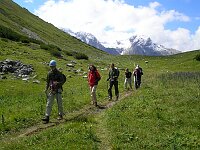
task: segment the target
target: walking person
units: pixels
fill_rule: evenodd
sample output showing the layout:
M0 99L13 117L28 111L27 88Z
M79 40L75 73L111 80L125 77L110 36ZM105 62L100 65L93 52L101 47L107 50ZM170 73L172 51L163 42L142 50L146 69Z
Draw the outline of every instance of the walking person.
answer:
M91 98L91 102L94 106L98 106L97 104L96 91L98 83L101 78L101 77L98 71L94 65L90 65L89 68L88 79L88 83L90 87Z
M115 88L115 92L116 100L118 100L119 96L118 84L119 70L115 67L113 63L110 65L109 76L107 80L107 82L108 80L110 84L109 85L108 91L109 99L110 100L112 100L112 90L113 84Z
M42 120L45 122L43 123L48 123L50 118L52 107L54 99L55 98L56 98L58 106L58 118L56 119L60 120L63 119L63 114L62 97L62 90L63 92L62 85L64 84L65 80L63 75L56 67L56 62L55 60L51 60L49 64L49 65L51 69L48 73L47 76L47 80L45 92L47 96L47 100L45 116Z
M132 88L132 82L131 78L132 74L129 70L130 69L126 68L125 73L125 77L124 88L127 89L127 83L129 86L131 90ZM129 88L128 89L129 91Z
M141 84L141 78L143 74L143 72L142 68L138 65L137 65L133 73L134 79L134 85L137 90L139 88Z

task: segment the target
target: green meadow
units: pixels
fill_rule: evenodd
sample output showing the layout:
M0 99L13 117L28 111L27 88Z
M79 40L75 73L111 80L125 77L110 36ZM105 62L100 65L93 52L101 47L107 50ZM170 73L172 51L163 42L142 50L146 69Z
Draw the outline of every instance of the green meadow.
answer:
M28 81L23 81L22 78L16 78L10 73L1 76L6 77L6 79L0 79L0 150L8 150L12 149L25 150L85 150L141 150L139 149L155 150L159 149L164 150L195 150L200 149L200 102L200 61L194 59L200 52L199 50L192 51L170 56L141 56L137 55L123 56L116 56L110 55L91 46L87 45L72 37L50 24L29 13L26 9L20 7L10 0L0 0L0 62L8 59L21 61L24 64L31 64L34 70ZM46 81L46 77L49 69L48 62L54 58L57 62L58 66L66 76L67 80L63 87L63 93L64 121L57 121L57 105L55 99L49 124L43 124L41 118L44 116L46 104L46 96L44 92ZM108 83L106 80L108 76L108 71L110 63L114 63L120 70L119 83L120 96L118 101L109 101L107 95ZM96 108L90 104L91 99L87 79L83 76L87 76L89 64L94 64L99 71L102 77L97 88L97 96L98 104L102 107ZM128 91L124 89L124 71L127 67L132 72L137 63L143 68L142 84L138 90L133 89ZM71 68L66 65L75 61L75 67ZM27 32L31 33L32 37L28 37ZM36 79L40 83L33 83Z
M31 76L35 76L41 82L38 84L33 83L31 78L28 82L18 79L14 79L11 74L6 75L7 79L0 79L1 88L0 91L0 112L1 116L0 129L0 149L199 149L200 145L199 135L200 125L199 113L200 85L200 62L193 59L200 51L196 51L170 56L160 57L138 56L112 56L108 55L109 60L102 58L97 62L91 59L87 60L77 60L70 56L63 56L67 59L60 59L53 57L45 51L40 49L33 50L22 43L0 40L1 52L0 60L4 60L8 58L14 60L20 60L26 64L32 64L35 71ZM56 122L53 126L39 128L28 134L21 136L29 129L42 125L41 119L44 114L46 102L46 98L44 92L46 75L50 67L43 62L47 62L51 59L58 60L58 67L62 68L63 72L67 77L67 81L64 86L63 97L63 103L65 115L65 120L60 123L55 120L57 116L57 105L55 101L50 122ZM109 102L107 96L107 80L108 70L106 70L111 62L114 62L120 70L119 86L121 99L108 108L103 109L91 107L89 89L87 79L80 74L69 71L66 64L72 60L76 61L75 69L80 69L84 72L87 72L88 64L94 63L97 66L102 77L97 90L97 96L99 105L104 106ZM144 71L142 79L142 86L138 90L128 91L124 90L123 84L124 80L124 69L127 68L133 70L135 64L140 64ZM128 96L124 96L127 92L131 93ZM13 51L17 52L13 56Z

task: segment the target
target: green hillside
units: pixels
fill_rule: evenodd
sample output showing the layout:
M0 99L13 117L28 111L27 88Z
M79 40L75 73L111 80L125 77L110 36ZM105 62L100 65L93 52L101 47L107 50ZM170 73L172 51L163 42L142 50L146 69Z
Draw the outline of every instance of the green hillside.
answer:
M107 54L103 52L85 44L73 37L60 30L51 24L46 22L42 20L38 17L32 14L27 10L21 7L14 3L10 0L1 0L0 3L0 12L1 25L12 29L12 30L24 35L27 36L40 40L46 43L51 44L58 46L64 51L77 51L81 52L86 53L92 57L92 55L94 59L97 55L97 53L100 55L105 55Z
M0 74L0 149L4 150L17 149L23 150L32 149L44 150L43 149L57 150L98 149L102 150L117 149L135 150L144 149L200 149L200 119L199 114L200 102L200 61L195 60L194 57L200 54L200 50L175 55L158 57L133 55L131 56L113 56L85 44L61 31L52 25L45 22L9 0L0 0L0 24L2 37L0 39L0 62L8 59L22 62L24 64L31 64L35 71L30 75L30 79L23 81L21 77L15 77L12 73L4 74ZM48 63L52 58L58 62L58 66L67 77L63 93L64 120L60 122L56 120L57 116L57 105L55 101L49 125L42 124L41 119L44 114L46 103L46 96L44 92L46 76L49 69ZM118 101L108 101L107 94L107 90L108 84L106 80L108 75L108 67L113 61L120 70L119 85L120 97ZM90 93L86 77L88 69L88 64L95 64L97 67L102 77L97 88L97 98L100 108L93 107L90 103ZM142 79L142 86L137 90L130 91L124 90L124 69L129 68L132 72L136 64L140 64L144 72ZM14 37L11 38L7 35L3 36L5 30ZM74 68L68 67L69 63L74 64ZM34 83L35 79L40 83ZM81 57L76 57L79 53ZM87 58L81 56L88 56L88 60ZM61 56L55 55L59 53Z

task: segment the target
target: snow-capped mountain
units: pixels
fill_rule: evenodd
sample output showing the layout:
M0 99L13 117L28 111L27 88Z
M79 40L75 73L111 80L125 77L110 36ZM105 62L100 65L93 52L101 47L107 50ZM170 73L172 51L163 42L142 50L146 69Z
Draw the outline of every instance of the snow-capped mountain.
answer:
M108 48L104 46L101 42L99 42L95 36L89 33L84 32L80 32L74 33L73 31L69 30L63 29L63 31L81 40L81 41L86 43L99 49L114 55L129 55L133 54L142 55L156 56L165 55L171 55L175 54L180 53L180 51L172 49L166 48L164 46L154 43L149 37L147 38L144 36L133 36L127 40L120 41L116 41L115 47L111 48Z
M128 55L132 54L145 55L154 56L167 55L171 55L175 54L180 53L180 51L173 49L166 48L162 45L157 44L152 41L149 37L147 38L146 38L143 36L134 36L130 38L129 37L130 47L123 50L122 55Z
M115 55L119 55L122 51L120 49L112 48L107 48L102 45L101 42L99 42L95 36L89 33L83 32L78 32L74 33L73 31L69 30L63 30L66 32L72 36L73 36L85 43L90 45L94 47L109 53Z

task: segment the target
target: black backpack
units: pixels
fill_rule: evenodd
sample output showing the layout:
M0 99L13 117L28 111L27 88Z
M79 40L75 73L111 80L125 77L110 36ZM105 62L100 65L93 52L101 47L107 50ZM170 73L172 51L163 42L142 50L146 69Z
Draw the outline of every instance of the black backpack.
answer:
M66 77L65 74L62 73L63 79L64 80L63 85L66 81Z
M118 68L115 67L114 70L115 68L115 74L118 78L119 77L120 73Z

